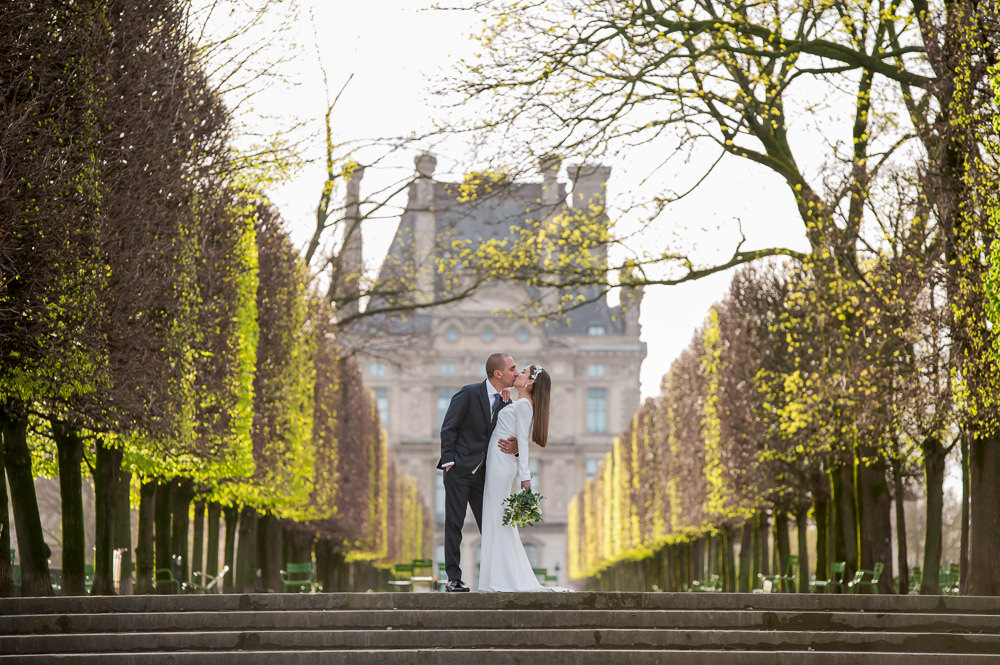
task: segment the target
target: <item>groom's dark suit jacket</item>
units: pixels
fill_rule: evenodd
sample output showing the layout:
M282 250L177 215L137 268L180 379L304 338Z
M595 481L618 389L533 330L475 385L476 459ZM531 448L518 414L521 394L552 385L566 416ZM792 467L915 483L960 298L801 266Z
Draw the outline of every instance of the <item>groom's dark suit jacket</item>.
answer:
M441 455L437 467L442 468L447 462L454 462L454 467L450 472L458 472L462 475L472 473L478 465L484 463L488 444L493 424L493 415L487 392L487 381L463 386L452 398L441 427Z

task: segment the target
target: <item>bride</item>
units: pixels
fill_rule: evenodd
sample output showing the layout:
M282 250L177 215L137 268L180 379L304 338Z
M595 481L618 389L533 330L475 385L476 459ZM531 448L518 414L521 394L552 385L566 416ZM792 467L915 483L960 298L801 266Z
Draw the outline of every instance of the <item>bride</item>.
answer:
M565 590L542 586L536 578L522 544L516 527L503 525L504 500L510 495L514 476L519 477L521 489L530 489L529 450L531 441L544 448L547 443L551 381L549 374L540 366L531 365L518 374L513 385L517 390L520 398L508 407L501 409L487 449L485 486L483 497L481 551L478 591L510 592L515 591L546 591ZM497 442L504 438L517 438L519 456L502 452Z

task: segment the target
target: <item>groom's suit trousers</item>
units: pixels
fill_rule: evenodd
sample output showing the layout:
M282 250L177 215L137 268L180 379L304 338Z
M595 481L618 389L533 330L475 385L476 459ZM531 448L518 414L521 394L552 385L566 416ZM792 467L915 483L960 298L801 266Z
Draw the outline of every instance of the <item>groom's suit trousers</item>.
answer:
M445 497L445 536L444 540L446 572L449 580L462 580L462 572L460 564L461 554L462 531L467 512L467 506L471 508L477 525L481 532L483 495L485 479L485 465L481 465L475 473L463 473L453 470L444 473Z

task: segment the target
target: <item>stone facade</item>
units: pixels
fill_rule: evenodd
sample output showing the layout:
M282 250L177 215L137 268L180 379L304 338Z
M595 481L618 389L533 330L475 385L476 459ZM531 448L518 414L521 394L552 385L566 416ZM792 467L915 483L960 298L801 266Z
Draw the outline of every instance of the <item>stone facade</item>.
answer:
M439 425L453 393L462 385L483 380L485 359L496 350L511 354L518 366L541 363L553 377L549 446L531 449L534 485L544 496L544 523L520 532L533 564L557 573L560 585L568 586L566 563L567 503L579 491L640 404L639 374L646 347L640 340L638 318L641 290L626 294L630 307L610 307L603 297L573 314L570 320L538 326L500 313L540 297L540 293L509 284L492 284L478 290L474 297L398 318L375 335L359 336L359 359L367 384L375 391L391 446L404 471L417 478L423 494L432 499L435 522L435 562L443 561L443 487L436 463L440 452ZM603 188L610 171L604 167L574 168L575 182L571 193L556 178L558 162L543 162L543 182L510 184L502 194L474 202L458 203L455 185L433 181L434 158L424 154L416 159L419 177L410 188L409 199L386 264L409 265L417 300L428 301L441 286L425 263L405 256L426 256L444 236L477 239L505 237L511 226L566 205L589 206L603 199ZM464 531L462 554L464 580L475 590L479 535L470 511Z

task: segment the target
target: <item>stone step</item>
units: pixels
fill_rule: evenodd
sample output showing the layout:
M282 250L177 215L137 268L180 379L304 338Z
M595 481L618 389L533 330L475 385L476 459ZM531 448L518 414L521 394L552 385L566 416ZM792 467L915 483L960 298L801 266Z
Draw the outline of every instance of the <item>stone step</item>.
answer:
M389 650L368 649L364 650L283 651L255 652L242 651L165 653L91 653L60 655L0 655L0 663L17 663L27 665L54 663L70 665L382 665L386 664L413 665L572 665L767 665L975 665L997 663L996 655L924 653L891 654L878 653L793 651L780 652L747 650L741 651L712 650L708 651L630 650L573 650L551 649L517 650L502 649L470 650L416 649Z
M0 603L0 663L187 664L293 665L390 663L504 665L516 663L570 664L645 663L744 665L756 663L946 665L1000 661L1000 598L785 594L555 593L517 594L370 593L366 594L277 594L44 598L11 599Z
M248 651L261 652L267 651L344 649L485 649L508 650L556 649L648 650L721 649L789 651L925 653L929 652L955 654L1000 654L1000 636L960 633L854 632L747 630L715 630L604 628L574 629L412 630L387 628L380 630L320 630L109 633L0 637L0 654L63 654L96 652L102 650L110 652Z
M723 630L748 628L793 631L868 631L1000 633L1000 614L941 614L909 612L881 612L714 610L695 612L688 610L432 610L303 610L150 612L0 615L0 635L151 632L167 630L190 631L357 629L384 629L388 626L398 629L524 629L539 628L562 629L602 627L680 629L709 628Z
M475 610L479 609L538 610L561 609L625 610L731 610L909 612L945 614L1000 614L1000 596L913 596L850 594L738 594L716 593L612 593L598 592L566 593L536 592L532 593L424 593L232 594L157 596L16 598L4 599L0 604L0 615L63 613L210 611L429 609Z

